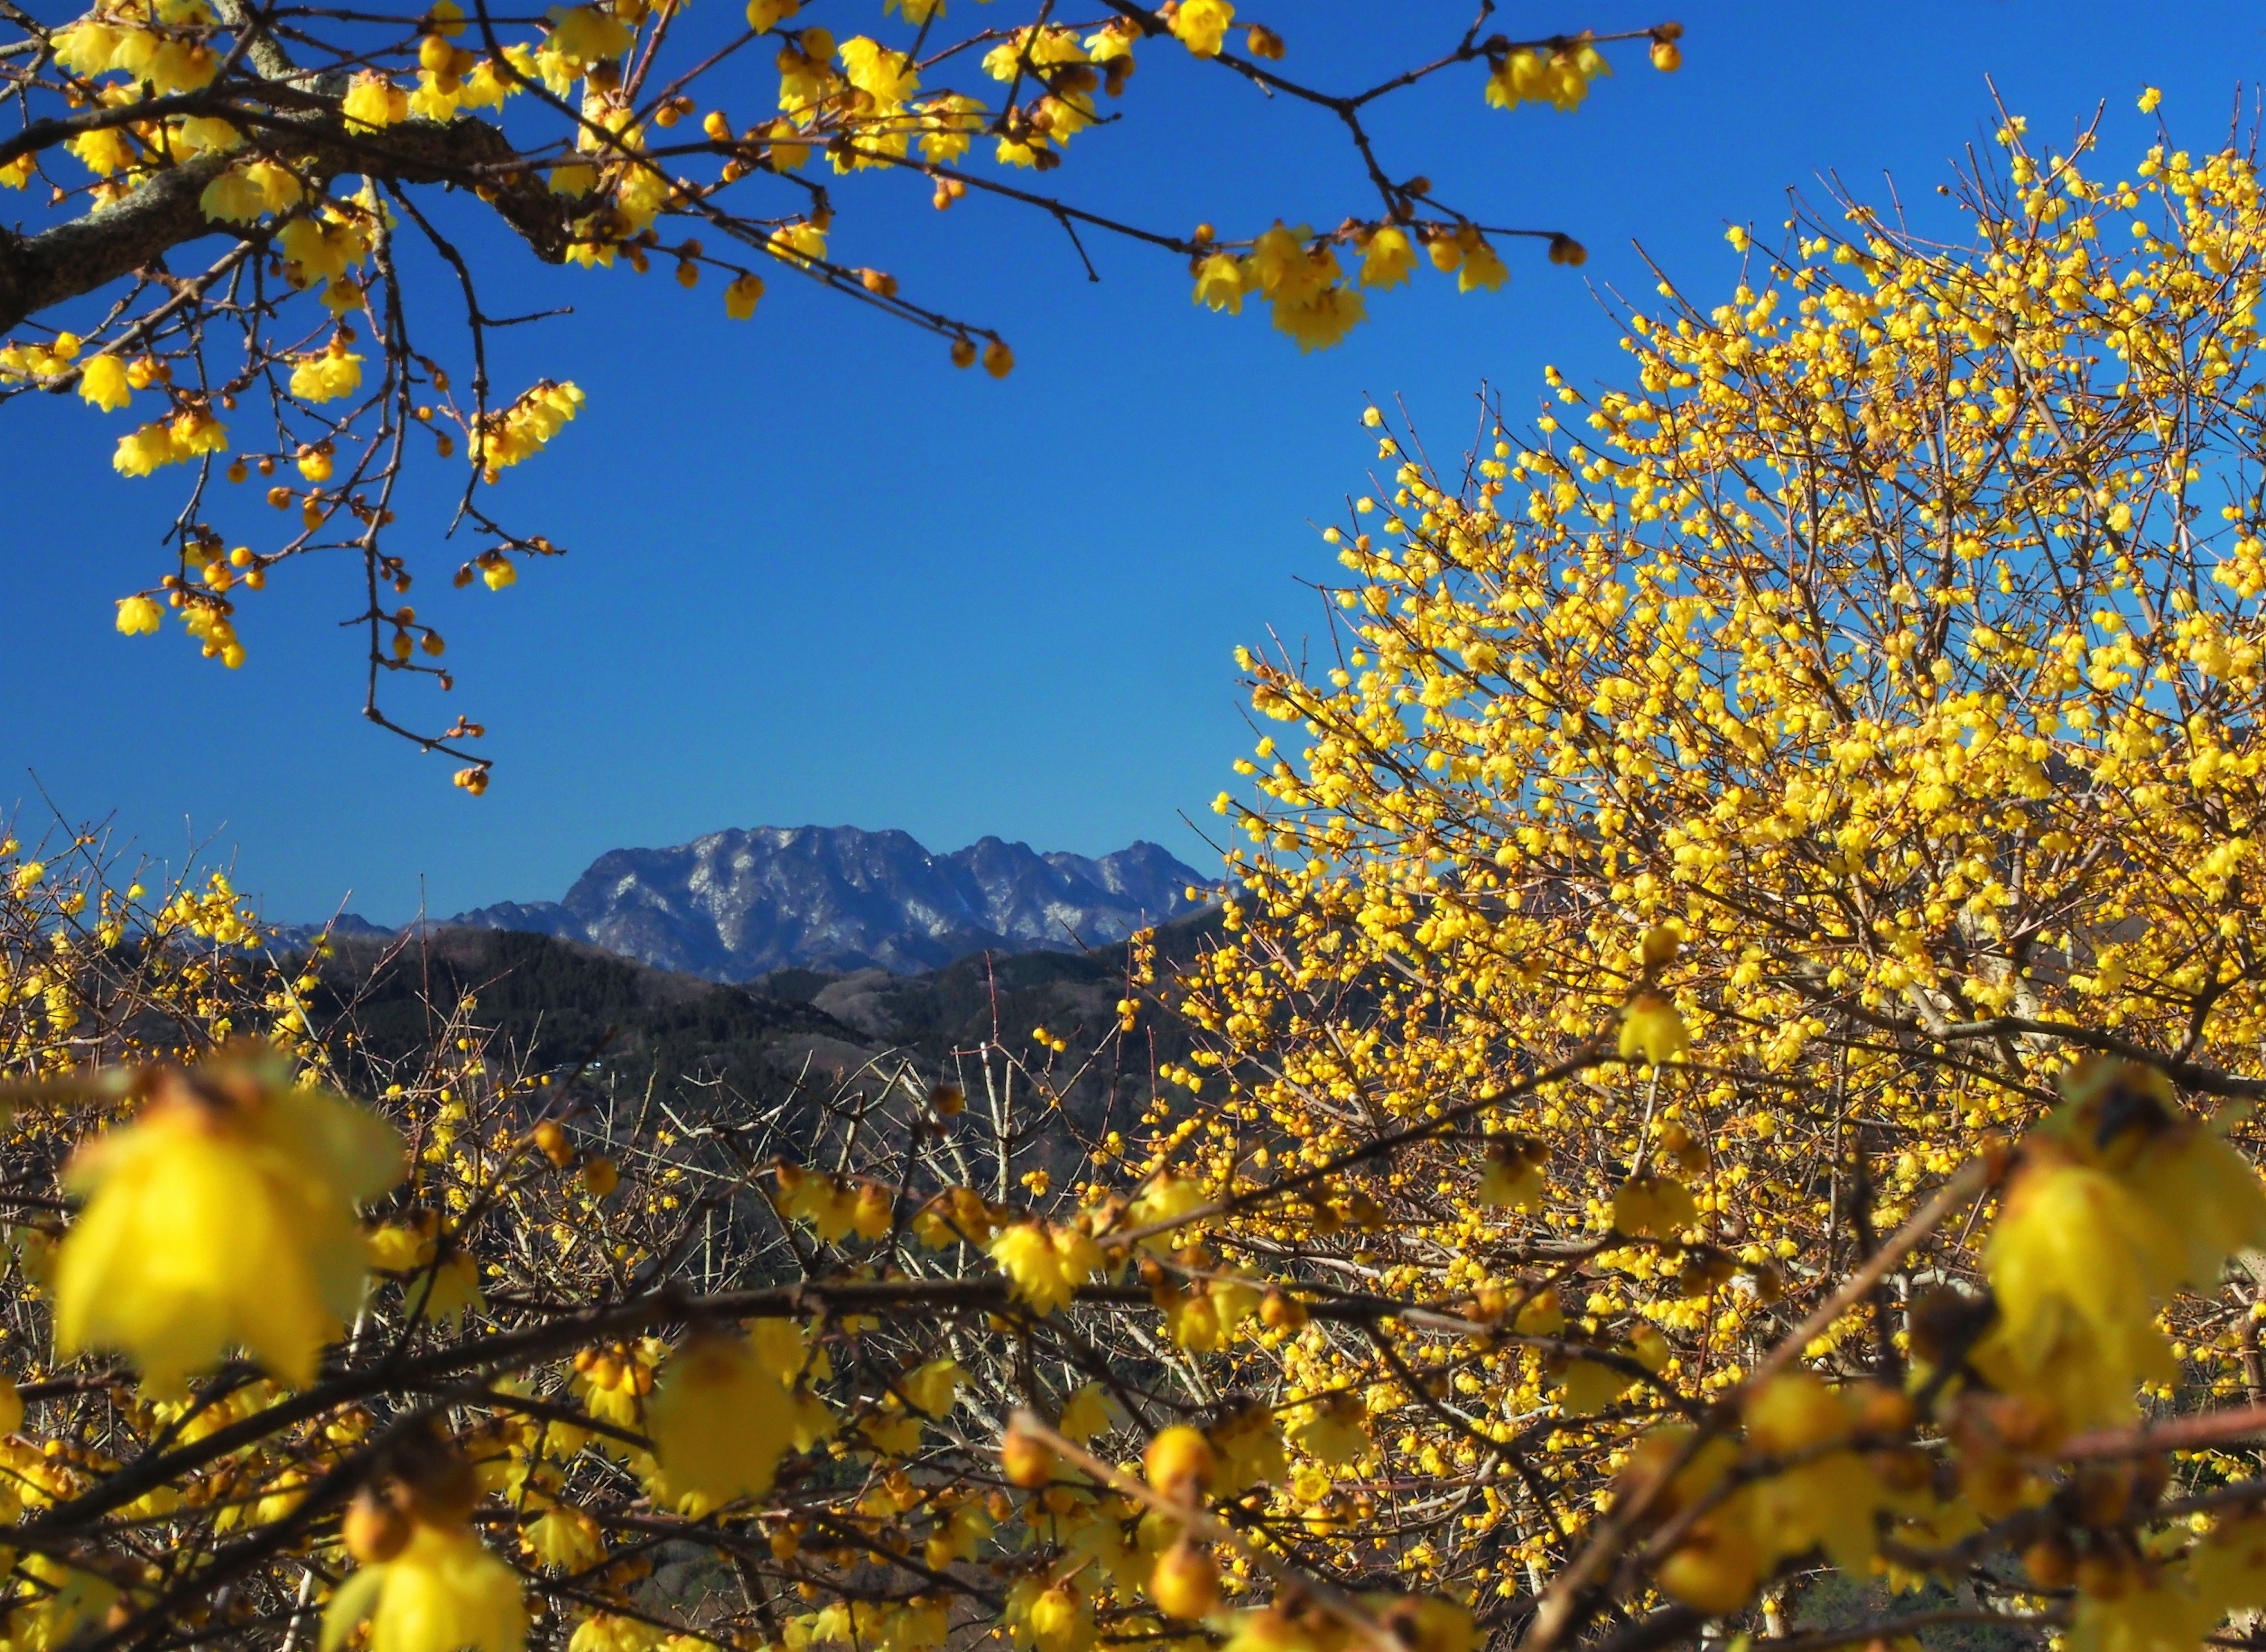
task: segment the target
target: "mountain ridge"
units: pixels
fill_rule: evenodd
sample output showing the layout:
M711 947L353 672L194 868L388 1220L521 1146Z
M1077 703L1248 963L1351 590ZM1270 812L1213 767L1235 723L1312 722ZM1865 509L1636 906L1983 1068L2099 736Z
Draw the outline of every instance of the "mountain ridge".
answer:
M963 848L937 855L901 830L757 827L715 831L664 849L611 849L598 856L559 902L501 902L426 923L428 928L493 929L585 943L662 969L723 982L745 982L786 969L920 974L977 952L1072 951L1122 942L1136 930L1182 917L1210 903L1203 878L1159 845L1143 839L1099 858L1048 852L989 835ZM391 932L350 912L333 921L334 933L369 936ZM286 936L304 939L323 926L292 925Z

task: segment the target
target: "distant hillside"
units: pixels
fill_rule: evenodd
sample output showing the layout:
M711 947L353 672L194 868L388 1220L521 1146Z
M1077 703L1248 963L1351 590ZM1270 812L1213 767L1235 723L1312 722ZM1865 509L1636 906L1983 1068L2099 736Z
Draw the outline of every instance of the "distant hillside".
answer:
M662 969L722 982L743 982L792 968L839 974L874 969L910 976L978 953L1075 952L1122 941L1137 930L1184 917L1209 903L1188 895L1207 881L1160 847L1143 841L1100 858L1039 852L991 837L946 855L932 854L904 831L805 827L720 831L669 849L617 849L599 857L559 902L501 903L440 920L440 928L502 930L585 942ZM334 928L340 936L375 937L386 932L349 913Z
M316 1026L340 1058L383 1082L387 1064L423 1050L435 1025L468 993L477 998L476 1020L539 1071L591 1059L617 1091L719 1085L726 1100L757 1104L778 1097L806 1068L829 1083L888 1051L910 1058L925 1078L954 1072L954 1056L994 1036L1021 1049L1041 1024L1081 1045L1096 1042L1114 1020L1126 968L1122 944L1084 954L1048 952L963 957L939 969L906 976L874 969L844 973L795 969L734 985L646 966L582 943L527 932L434 927L416 935L335 937L308 1005ZM1188 958L1217 926L1215 914L1184 918L1159 932L1160 952L1168 958ZM1139 1034L1131 1067L1185 1057L1188 1048L1167 1021ZM1099 1107L1118 1088L1107 1074L1087 1087L1086 1105Z

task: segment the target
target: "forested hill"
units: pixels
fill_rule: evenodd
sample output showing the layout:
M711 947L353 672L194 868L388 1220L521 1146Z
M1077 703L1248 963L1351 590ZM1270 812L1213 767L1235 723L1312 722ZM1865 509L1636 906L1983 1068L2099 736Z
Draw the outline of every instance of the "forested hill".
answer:
M315 969L320 984L307 1004L317 1027L350 1071L383 1081L391 1064L417 1058L460 1000L473 998L472 1021L494 1032L499 1049L541 1071L591 1061L611 1089L715 1085L747 1102L776 1096L807 1066L819 1075L846 1074L881 1053L900 1050L927 1077L951 1074L954 1054L997 1038L1019 1049L1041 1025L1068 1040L1073 1050L1098 1041L1114 1020L1125 980L1126 948L973 955L916 976L788 969L738 986L650 967L586 944L535 933L438 927L405 936L337 938ZM1163 956L1188 957L1218 924L1209 912L1166 925L1158 932ZM1169 1024L1158 1020L1137 1034L1137 1065L1184 1056L1188 1049Z

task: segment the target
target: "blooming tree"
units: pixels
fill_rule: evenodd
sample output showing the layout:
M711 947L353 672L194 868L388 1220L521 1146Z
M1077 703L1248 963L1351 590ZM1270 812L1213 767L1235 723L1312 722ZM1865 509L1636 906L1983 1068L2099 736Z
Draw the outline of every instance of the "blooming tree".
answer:
M735 1647L1423 1652L1656 1648L1732 1633L1802 1652L1975 1622L2105 1652L2182 1652L2266 1604L2266 1485L2244 1443L2266 1433L2257 1071L2266 972L2250 927L2266 639L2256 328L2266 224L2249 157L2153 149L2129 181L2098 181L2086 141L2042 154L2009 119L1997 169L1963 182L1958 242L1853 208L1746 255L1732 300L1629 314L1630 386L1554 394L1530 430L1491 409L1461 474L1438 474L1378 417L1385 475L1328 534L1351 574L1319 660L1248 660L1254 706L1290 736L1256 748L1223 930L1179 966L1137 939L1114 1024L991 1039L939 1071L891 1060L759 1108L610 1099L577 1071L526 1071L464 1002L435 1004L430 1050L390 1071L308 1012L313 976L253 959L259 933L226 887L106 893L85 842L6 857L1 1041L14 1083L4 1461L15 1511L2 1634L25 1648L366 1642L376 1652ZM1149 1071L1144 1033L1169 1017L1195 1051Z

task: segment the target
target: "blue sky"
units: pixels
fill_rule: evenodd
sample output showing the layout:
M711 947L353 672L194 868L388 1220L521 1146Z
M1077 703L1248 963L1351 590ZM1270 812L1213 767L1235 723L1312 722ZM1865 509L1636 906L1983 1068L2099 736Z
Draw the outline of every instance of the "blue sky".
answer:
M895 272L910 296L1001 329L1020 360L1005 384L950 368L942 346L780 272L752 324L727 324L714 281L687 295L665 275L547 271L498 242L487 304L497 311L574 303L575 316L501 334L500 384L571 377L590 396L585 415L492 494L495 506L572 549L500 594L448 587L460 556L413 509L397 542L422 574L413 600L448 634L459 686L449 702L405 684L398 710L484 720L499 770L482 800L448 786L449 765L362 725L355 645L333 624L355 605L357 570L342 561L285 568L238 618L251 658L234 674L200 660L178 633L128 640L112 631L113 599L153 577L174 490L110 474L114 424L75 403L18 400L0 410L8 598L0 607L0 797L35 834L55 805L172 864L200 843L279 919L321 917L342 902L377 919L558 895L598 852L754 823L902 826L939 851L988 833L1093 853L1146 836L1202 864L1209 802L1248 742L1230 654L1235 644L1318 631L1317 581L1337 571L1314 530L1368 486L1375 445L1357 423L1366 397L1400 398L1444 457L1471 435L1481 383L1530 407L1546 362L1589 382L1620 372L1599 289L1649 296L1635 244L1704 303L1736 281L1727 223L1778 223L1790 186L1817 199L1827 173L1861 195L1933 208L1934 186L1992 125L1987 76L2043 140L2061 138L2105 101L2104 169L2137 158L2153 129L2133 99L2153 83L2181 143L2216 148L2266 39L2253 5L2153 8L1979 0L1894 7L1697 4L1678 12L1608 0L1503 9L1510 32L1685 23L1685 69L1663 77L1628 48L1579 114L1486 109L1476 69L1395 99L1378 125L1385 163L1487 221L1566 229L1592 250L1578 273L1518 247L1504 292L1460 297L1438 276L1371 300L1371 321L1339 350L1304 357L1260 317L1196 310L1177 259L1094 237L1095 285L1050 223L975 201L939 216L909 180L841 187L835 255ZM1327 117L1279 106L1152 45L1126 99L1124 128L1084 135L1058 179L1074 199L1178 230L1208 219L1229 235L1367 208L1352 155ZM1281 0L1244 11L1288 36L1290 68L1343 86L1367 63L1414 62L1468 22L1469 0ZM816 0L808 14L847 34L880 11L873 0ZM445 332L446 291L430 285L428 330ZM230 540L266 523L247 499Z

